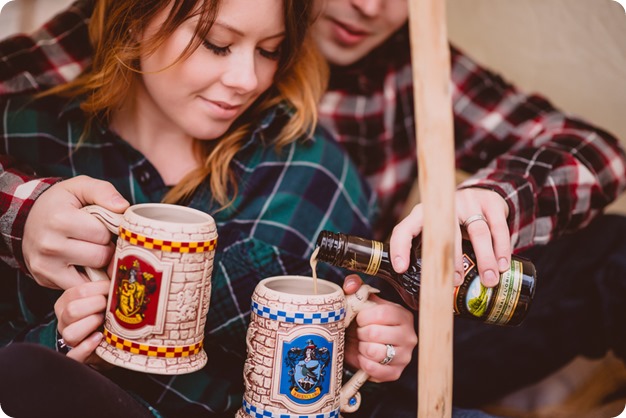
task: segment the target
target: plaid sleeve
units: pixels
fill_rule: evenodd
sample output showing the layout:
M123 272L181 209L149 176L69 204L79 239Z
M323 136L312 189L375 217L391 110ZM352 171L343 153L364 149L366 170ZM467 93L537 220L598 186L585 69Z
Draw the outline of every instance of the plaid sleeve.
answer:
M23 169L18 166L13 158L0 154L0 231L1 235L0 246L0 260L14 268L20 268L27 273L22 251L22 240L26 219L31 208L38 196L59 180L55 178L35 178L25 174Z
M461 187L482 187L496 191L504 197L510 207L509 224L513 247L518 250L537 244L543 244L563 233L576 230L588 224L602 209L616 198L626 187L626 157L616 138L584 121L568 116L554 108L548 101L537 95L525 95L496 75L482 68L458 50L452 49L453 100L455 121L456 160L459 168L473 174Z
M55 16L32 34L17 34L0 41L0 95L34 92L72 80L89 64L92 51L89 41L87 24L93 5L93 0L79 0L73 4L66 10Z

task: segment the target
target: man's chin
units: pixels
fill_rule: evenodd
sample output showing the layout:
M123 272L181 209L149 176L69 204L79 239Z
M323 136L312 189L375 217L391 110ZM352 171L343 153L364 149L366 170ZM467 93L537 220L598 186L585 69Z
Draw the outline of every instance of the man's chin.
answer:
M360 53L356 48L347 48L334 44L331 46L319 46L322 54L330 65L343 67L352 65L362 59L367 53Z

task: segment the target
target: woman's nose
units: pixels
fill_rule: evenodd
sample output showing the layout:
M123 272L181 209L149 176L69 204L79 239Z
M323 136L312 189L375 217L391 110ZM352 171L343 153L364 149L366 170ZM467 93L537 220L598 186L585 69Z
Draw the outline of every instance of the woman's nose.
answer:
M238 92L243 93L253 91L258 85L258 78L256 72L256 67L254 57L243 57L234 57L229 64L227 71L223 75L222 80L223 84L231 88L238 90Z

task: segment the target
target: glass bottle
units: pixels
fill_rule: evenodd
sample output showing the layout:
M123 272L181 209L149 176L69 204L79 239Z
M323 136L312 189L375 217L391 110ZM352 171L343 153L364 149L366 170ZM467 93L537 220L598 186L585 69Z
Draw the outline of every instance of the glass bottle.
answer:
M464 283L454 289L454 312L458 315L492 324L514 326L519 325L525 317L534 295L536 284L536 274L534 265L527 259L513 255L511 261L511 268L500 275L499 284L492 288L485 287L480 283L474 251L469 241L463 240ZM421 257L421 242L419 238L414 239L410 254L409 269L401 274L394 271L390 258L389 244L340 233L322 231L319 235L317 241L318 250L317 259L336 266L378 277L390 283L410 308L418 310L422 258Z

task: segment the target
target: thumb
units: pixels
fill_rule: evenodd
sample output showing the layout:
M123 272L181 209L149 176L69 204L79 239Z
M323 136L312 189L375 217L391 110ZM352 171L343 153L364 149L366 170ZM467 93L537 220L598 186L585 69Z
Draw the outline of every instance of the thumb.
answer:
M64 188L78 199L83 207L94 204L117 213L121 213L129 206L129 202L119 193L111 183L86 176L79 176L62 182Z
M357 274L351 274L346 277L344 281L343 288L345 294L348 295L356 293L363 283L362 279Z

